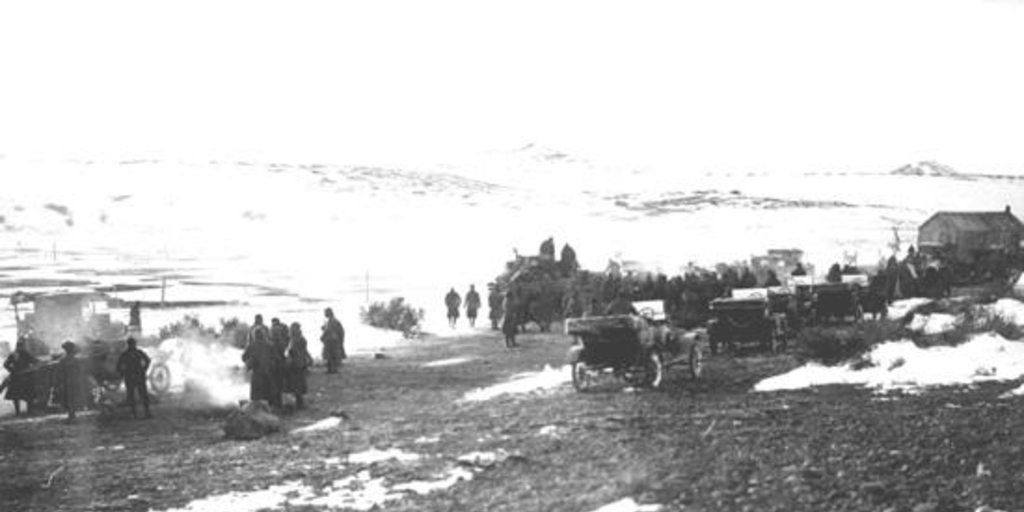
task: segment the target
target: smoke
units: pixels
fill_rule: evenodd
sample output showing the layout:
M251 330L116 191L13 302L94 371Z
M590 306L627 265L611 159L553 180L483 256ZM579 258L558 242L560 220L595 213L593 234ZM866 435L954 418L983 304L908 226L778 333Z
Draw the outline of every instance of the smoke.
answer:
M154 357L154 364L161 361L169 368L171 376L171 393L181 393L185 400L196 405L207 405L220 407L236 404L249 398L249 386L242 359L242 350L213 341L184 338L170 338L160 343Z

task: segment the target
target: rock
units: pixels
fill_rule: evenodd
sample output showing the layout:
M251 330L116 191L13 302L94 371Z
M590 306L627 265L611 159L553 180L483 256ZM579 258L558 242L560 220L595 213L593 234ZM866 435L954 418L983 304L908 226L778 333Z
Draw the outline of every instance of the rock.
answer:
M250 440L257 439L280 430L281 426L280 419L270 411L269 406L264 401L252 401L230 415L225 422L224 429L227 438L241 440Z
M376 360L390 359L388 355L382 352L375 352L373 358Z

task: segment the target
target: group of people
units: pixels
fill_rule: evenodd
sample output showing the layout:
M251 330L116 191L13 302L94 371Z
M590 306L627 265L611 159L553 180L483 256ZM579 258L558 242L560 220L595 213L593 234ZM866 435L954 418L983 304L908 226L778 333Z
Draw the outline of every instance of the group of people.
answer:
M283 394L293 394L296 409L305 407L304 395L308 392L307 375L313 361L308 349L307 341L298 322L294 322L287 326L277 318L272 318L270 327L264 324L262 315L257 314L248 335L248 339L242 357L247 369L251 371L250 400L264 400L274 407L283 407ZM337 374L342 360L347 357L344 346L345 332L341 323L335 316L331 307L324 310L325 320L320 338L323 345L323 357L327 364L327 374Z
M67 413L69 422L76 418L76 411L86 404L89 390L86 368L82 360L78 357L79 349L78 345L70 341L65 341L62 345L64 353L57 362L53 376L56 380L55 395ZM0 390L6 390L5 398L13 402L16 416L21 414L21 402L25 402L27 414L37 397L37 387L31 372L42 363L29 351L27 340L23 338L16 343L16 348L5 360L3 364L9 375L0 386ZM147 387L147 374L151 361L147 354L137 347L137 342L132 336L125 340L126 348L119 356L116 363L117 374L123 379L127 393L127 399L133 418L137 418L136 395L141 399L145 418L152 418Z
M455 329L460 313L460 308L463 304L463 300L453 287L446 295L444 299L447 310L447 317L450 327ZM465 302L466 315L469 321L471 327L475 327L475 323L479 309L481 305L481 299L473 284L466 293Z

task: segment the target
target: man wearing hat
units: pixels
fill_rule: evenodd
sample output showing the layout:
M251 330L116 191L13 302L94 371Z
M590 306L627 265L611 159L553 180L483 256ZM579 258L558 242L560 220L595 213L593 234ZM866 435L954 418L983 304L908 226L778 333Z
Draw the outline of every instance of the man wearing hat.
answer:
M338 373L341 362L346 356L344 345L345 339L345 332L341 323L335 316L332 308L326 308L324 312L326 320L322 328L321 340L323 344L323 356L327 364L327 373L332 374Z
M58 390L61 396L62 403L68 414L68 422L74 421L76 416L76 410L84 405L88 390L82 367L76 356L78 349L77 345L70 341L66 341L61 345L65 353L58 362L60 380L59 381L60 386Z
M147 354L137 348L137 342L132 336L126 339L127 348L120 356L117 363L117 371L123 377L125 384L128 404L133 418L137 418L135 398L136 392L141 396L146 418L152 418L149 406L149 400L146 379L146 374L151 362Z

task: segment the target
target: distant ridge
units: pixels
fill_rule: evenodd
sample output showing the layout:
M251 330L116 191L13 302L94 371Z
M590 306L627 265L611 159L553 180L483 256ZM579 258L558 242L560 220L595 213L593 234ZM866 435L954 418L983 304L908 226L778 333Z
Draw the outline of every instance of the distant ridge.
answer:
M915 163L908 164L892 171L888 174L899 176L915 176L942 177L958 179L971 179L971 176L960 173L955 170L951 167L934 161L923 161Z

